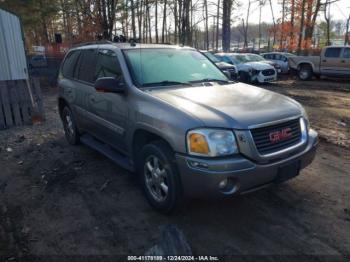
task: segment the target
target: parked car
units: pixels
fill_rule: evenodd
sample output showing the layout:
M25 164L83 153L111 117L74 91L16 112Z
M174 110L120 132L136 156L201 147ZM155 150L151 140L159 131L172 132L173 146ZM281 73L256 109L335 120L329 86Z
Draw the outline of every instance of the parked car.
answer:
M276 63L280 66L282 74L283 73L288 73L289 71L289 65L288 61L289 57L294 57L295 55L290 53L282 52L272 52L268 53L264 53L260 55L267 60L272 61Z
M227 53L218 53L214 55L221 61L235 65L238 71L238 74L240 81L250 83L256 82L261 83L271 82L277 80L277 73L274 67L268 63L265 59L259 59L259 56L254 54Z
M297 56L289 58L289 67L296 71L298 76L301 80L310 80L313 75L319 76L324 75L324 76L343 77L350 77L350 47L346 46L330 46L322 49L320 56Z
M236 66L219 60L215 55L208 51L199 51L203 54L211 61L216 64L217 67L227 75L231 76L230 77L230 79L235 80L237 79L237 70Z
M36 56L31 57L29 61L29 68L37 68L46 67L47 65L47 60L45 55L34 55Z
M189 47L148 44L125 44L117 43L97 44L93 43L71 49L66 56L62 64L58 80L59 91L58 106L66 137L69 143L75 145L80 141L102 153L124 168L137 173L146 196L151 205L160 211L169 212L180 205L184 197L230 196L250 192L275 183L280 183L298 175L300 170L310 164L313 160L318 139L317 133L310 127L306 113L300 104L292 99L276 93L246 84L230 81L217 67L198 51Z

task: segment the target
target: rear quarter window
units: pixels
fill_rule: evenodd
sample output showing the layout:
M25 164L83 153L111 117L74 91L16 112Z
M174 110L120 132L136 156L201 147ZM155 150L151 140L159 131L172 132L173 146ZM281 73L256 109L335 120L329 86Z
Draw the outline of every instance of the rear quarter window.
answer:
M95 78L95 73L97 61L97 49L84 49L81 51L81 55L79 61L78 79L82 81L90 83L94 83L96 79Z
M342 49L340 48L327 48L325 53L325 57L332 58L338 58L340 55Z
M77 62L80 55L80 51L76 50L78 51L72 51L67 54L67 56L64 61L62 68L62 73L64 77L69 78L74 78L74 74Z

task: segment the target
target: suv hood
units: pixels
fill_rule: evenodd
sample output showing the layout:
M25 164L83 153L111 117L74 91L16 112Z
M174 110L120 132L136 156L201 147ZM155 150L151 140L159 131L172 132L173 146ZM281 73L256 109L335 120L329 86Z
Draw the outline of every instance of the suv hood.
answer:
M216 64L218 68L223 69L231 69L231 68L235 69L235 66L225 62L217 62L214 64Z
M150 94L189 114L202 122L204 127L217 127L241 129L246 129L250 126L301 115L302 111L300 104L294 100L282 95L253 86L241 83L236 83L228 85L220 85L212 82L212 86L207 86L189 87L173 89L162 89L164 90L155 89L147 92Z

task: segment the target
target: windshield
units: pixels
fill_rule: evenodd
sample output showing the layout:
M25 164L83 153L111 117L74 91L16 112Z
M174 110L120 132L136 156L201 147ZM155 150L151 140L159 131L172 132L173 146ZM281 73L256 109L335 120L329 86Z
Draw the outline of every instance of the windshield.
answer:
M215 55L209 52L203 52L204 55L210 60L215 63L217 63L221 61L216 57L215 56Z
M125 50L124 52L128 61L129 67L137 86L146 86L155 83L172 83L176 84L187 83L194 81L199 81L207 79L215 79L219 81L226 81L228 80L226 76L202 54L196 51L192 50L169 48L156 48L152 49L139 49Z
M265 61L265 60L262 56L253 54L242 54L238 55L234 55L233 58L238 61L238 63L254 62Z

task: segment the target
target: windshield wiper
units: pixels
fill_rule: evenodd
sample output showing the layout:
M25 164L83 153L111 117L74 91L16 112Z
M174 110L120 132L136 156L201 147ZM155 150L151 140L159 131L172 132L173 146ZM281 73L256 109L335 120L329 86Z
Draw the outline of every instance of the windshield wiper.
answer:
M188 81L191 83L195 83L208 82L217 82L226 84L231 83L231 81L218 79L210 78L207 78L199 80Z
M141 86L144 87L157 86L161 86L178 85L182 85L191 86L191 84L187 82L171 81L166 80L164 81L148 83L145 83Z

